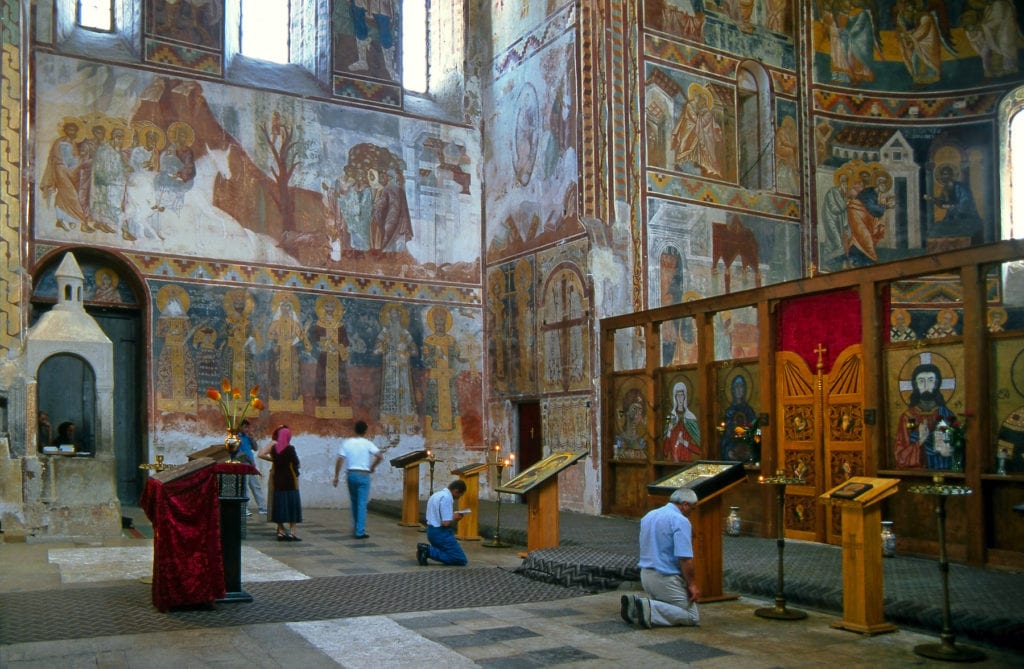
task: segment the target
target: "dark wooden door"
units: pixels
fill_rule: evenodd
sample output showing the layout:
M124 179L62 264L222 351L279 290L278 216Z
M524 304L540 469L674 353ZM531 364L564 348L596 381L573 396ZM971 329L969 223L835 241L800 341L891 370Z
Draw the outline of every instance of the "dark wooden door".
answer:
M94 311L90 309L90 313L113 343L114 359L114 418L113 425L115 458L117 463L117 485L119 501L122 505L137 506L145 479L144 473L139 470L139 465L146 462L146 427L139 417L145 415L143 390L146 386L140 346L141 326L137 311Z
M518 416L519 432L518 439L516 472L522 471L542 459L542 437L540 407L539 402L527 402L518 404Z

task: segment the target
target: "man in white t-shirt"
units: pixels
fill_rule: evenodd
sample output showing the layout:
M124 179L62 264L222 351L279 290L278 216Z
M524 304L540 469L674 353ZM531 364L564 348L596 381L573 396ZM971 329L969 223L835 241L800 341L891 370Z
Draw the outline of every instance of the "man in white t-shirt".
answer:
M428 501L426 511L427 535L430 544L421 543L417 544L417 560L422 567L428 565L428 559L432 559L447 565L464 566L468 561L464 552L455 535L455 523L469 511L455 511L455 502L466 492L466 483L460 479L452 481L446 488L431 495Z
M344 440L338 450L333 481L333 486L337 487L342 464L346 464L347 476L347 483L351 504L354 536L358 539L366 539L370 537L366 532L366 514L370 491L370 476L384 457L377 446L365 437L368 427L364 421L360 420L355 425L356 437Z

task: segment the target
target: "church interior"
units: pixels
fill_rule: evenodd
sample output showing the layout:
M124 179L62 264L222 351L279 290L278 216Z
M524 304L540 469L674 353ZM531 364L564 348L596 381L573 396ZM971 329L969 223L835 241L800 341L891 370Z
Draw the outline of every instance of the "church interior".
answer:
M745 482L725 493L723 504L740 507L746 534L841 544L840 512L820 499L852 478L899 479L899 490L879 504L903 551L932 557L940 551L929 500L911 486L953 484L972 493L949 507L950 558L984 567L1024 568L1024 194L1024 93L1024 15L1011 0L714 0L433 2L293 0L286 4L287 63L269 62L244 51L243 14L263 0L2 0L0 266L4 298L0 303L0 526L5 536L32 539L117 536L124 507L137 506L150 462L184 463L191 453L223 442L233 411L210 399L208 388L260 399L248 415L260 445L287 423L302 461L303 504L334 509L346 502L329 481L339 441L364 419L386 460L429 449L440 475L482 462L483 497L506 478L554 454L572 453L576 463L560 472L557 505L565 511L638 517L660 501L647 486L699 461L742 462ZM403 473L383 466L374 483L374 497L400 499ZM427 75L421 91L409 87L405 54L418 39ZM768 477L792 476L778 523ZM108 26L83 23L83 6L100 5ZM417 3L426 16L406 20Z

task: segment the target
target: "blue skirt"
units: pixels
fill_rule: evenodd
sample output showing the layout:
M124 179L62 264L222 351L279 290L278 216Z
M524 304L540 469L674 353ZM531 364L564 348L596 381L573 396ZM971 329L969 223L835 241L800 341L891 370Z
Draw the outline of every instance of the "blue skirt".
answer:
M302 511L300 494L298 490L290 490L288 491L274 491L273 498L273 505L271 511L271 520L276 523L302 523Z

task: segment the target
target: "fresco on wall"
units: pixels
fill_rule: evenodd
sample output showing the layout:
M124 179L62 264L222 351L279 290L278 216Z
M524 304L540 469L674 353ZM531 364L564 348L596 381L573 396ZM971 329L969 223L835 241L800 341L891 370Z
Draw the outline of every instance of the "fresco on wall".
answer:
M643 12L644 27L664 34L672 39L684 39L696 42L709 48L743 57L757 53L757 60L765 66L795 69L795 56L792 39L793 25L793 0L645 0Z
M944 2L937 0L816 0L813 10L814 78L817 83L884 91L961 89L1016 76L1019 71L1024 40L1017 8L1012 0L964 0L960 2Z
M815 174L818 215L818 269L827 272L990 242L997 237L998 214L995 187L996 179L991 155L992 127L980 124L951 127L867 127L819 121L814 134L821 139L817 157L822 158Z
M775 162L775 181L776 189L780 192L792 194L800 194L800 164L799 139L796 120L797 114L796 104L792 101L780 99L776 101Z
M205 390L226 378L238 387L260 386L267 413L307 433L336 433L362 418L396 442L411 435L435 443L481 443L481 348L473 342L481 338L480 312L437 305L426 306L265 289L154 282L153 350L155 402L166 425L187 421L197 412L212 425L219 422L217 406L205 400Z
M149 0L146 15L146 32L154 36L188 44L194 46L220 50L222 37L223 3L198 0Z
M662 306L698 297L709 297L798 278L800 274L800 236L797 224L688 204L673 203L650 197L648 201L648 271L649 301L652 306Z
M658 66L648 65L646 98L647 104L647 135L648 164L699 176L723 180L735 183L737 179L735 88Z
M526 257L491 269L488 274L487 297L487 310L491 335L488 339L491 367L491 391L497 395L528 395L537 393L536 313L534 289L535 267L533 257Z
M479 219L476 140L469 131L324 103L40 55L37 71L37 201L34 237L61 243L80 243L143 251L363 272L377 275L479 281Z
M334 52L334 70L364 76L368 76L396 83L400 82L401 56L401 3L396 0L344 0L332 3L332 24Z
M496 77L494 87L496 91L485 114L488 139L484 164L488 199L486 207L488 213L487 250L489 259L582 232L578 217L577 192L577 116L575 46L572 33L567 33Z

